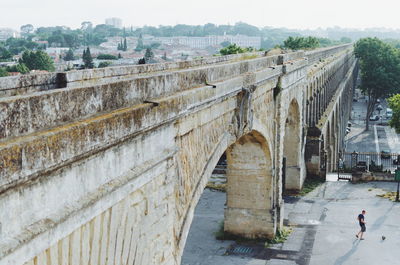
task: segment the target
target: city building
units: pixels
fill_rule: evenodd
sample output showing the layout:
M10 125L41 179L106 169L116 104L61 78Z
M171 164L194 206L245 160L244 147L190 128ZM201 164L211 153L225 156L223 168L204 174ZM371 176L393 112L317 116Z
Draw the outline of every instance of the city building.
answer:
M10 28L0 28L0 41L4 41L11 37L12 37L16 38L20 36L20 34L16 31Z
M108 25L112 26L116 28L122 28L122 19L114 17L110 18L108 18L105 20L105 24Z
M144 36L144 41L146 42L150 41L151 42L159 42L165 45L182 45L187 46L191 48L204 49L211 46L217 46L224 42L228 41L233 44L236 44L241 47L252 47L258 49L261 47L261 37L253 37L242 35L219 35L221 36L213 35L202 37L189 37L185 36L169 37L148 37Z

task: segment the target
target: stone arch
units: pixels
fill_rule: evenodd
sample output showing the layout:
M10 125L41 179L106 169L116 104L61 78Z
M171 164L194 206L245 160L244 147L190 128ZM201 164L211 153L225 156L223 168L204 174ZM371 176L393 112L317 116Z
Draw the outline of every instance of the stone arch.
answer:
M230 234L253 239L256 238L273 238L278 225L277 216L272 214L277 207L273 200L278 196L274 194L273 183L273 162L270 144L262 134L255 130L241 137L237 140L231 135L224 138L212 149L214 150L209 156L206 161L202 175L194 192L190 206L185 213L185 220L180 227L178 245L179 258L182 255L190 228L194 217L194 210L199 201L205 187L219 161L222 156L226 156L226 205L224 223L224 230Z
M284 180L283 184L286 190L300 190L302 183L302 179L300 167L301 137L300 115L299 106L296 100L294 98L289 106L288 113L285 124L285 130L283 146L283 154L286 160L286 166Z
M273 164L271 154L267 140L258 131L253 131L243 136L227 149L226 153L227 157L227 205L225 211L224 230L228 233L248 238L271 238L275 235L276 223L271 211L274 207L273 196Z

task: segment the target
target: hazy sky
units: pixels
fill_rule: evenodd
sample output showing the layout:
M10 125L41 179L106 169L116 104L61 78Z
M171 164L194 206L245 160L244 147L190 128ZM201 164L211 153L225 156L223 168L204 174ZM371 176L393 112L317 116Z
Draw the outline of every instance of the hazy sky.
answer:
M56 0L0 0L0 27L10 27L18 30L21 25L30 23L37 27L41 26L64 25L75 28L80 26L81 21L91 21L95 24L103 23L106 17L118 17L122 19L125 26L162 25L174 25L178 23L187 24L204 24L208 22L219 24L232 24L241 21L258 26L264 26L298 28L311 28L336 26L357 28L374 27L400 28L399 10L400 4L399 0L312 0L199 0L193 1L187 0Z

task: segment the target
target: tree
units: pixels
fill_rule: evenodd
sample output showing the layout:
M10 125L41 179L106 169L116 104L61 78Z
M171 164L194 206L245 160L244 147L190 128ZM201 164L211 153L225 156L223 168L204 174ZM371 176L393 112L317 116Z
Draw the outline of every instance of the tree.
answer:
M89 31L93 29L93 25L92 22L88 21L85 21L81 23L81 30L84 31Z
M36 48L38 48L38 44L28 40L21 38L10 38L6 40L5 45L12 54L16 55L24 51L25 50L32 50Z
M110 54L99 54L97 57L97 59L102 60L116 60L119 59L115 56Z
M1 67L0 68L0 77L4 77L8 76L8 73L5 68Z
M94 68L93 57L92 59L91 53L89 48L88 46L86 50L84 50L82 58L83 60L85 70L86 69L90 69Z
M237 34L251 36L258 36L260 35L260 31L259 28L256 27L242 22L239 22L235 24L233 30L234 31L233 34Z
M12 54L5 48L4 47L0 47L0 60L8 60L12 58Z
M18 72L22 74L26 74L30 72L30 70L25 64L21 63L19 63L19 64L7 67L7 71L10 72Z
M63 45L64 47L75 48L79 47L80 43L77 34L63 34L64 39L64 43Z
M104 68L110 66L112 63L108 61L104 62L101 62L99 63L98 68Z
M72 49L70 48L66 54L64 58L65 61L70 61L74 60L74 54Z
M38 51L25 51L22 56L22 57L19 62L20 64L24 64L31 70L37 70L54 71L55 69L54 64L52 60L48 54L41 50L36 50Z
M127 51L127 41L125 36L124 41L122 41L122 38L120 42L119 44L118 42L117 50L126 51Z
M151 48L147 48L144 56L146 63L148 63L152 61L154 57L154 54Z
M319 40L315 37L310 37L312 36L306 37L295 37L289 36L284 42L284 44L285 48L292 49L292 50L305 49L314 49L320 46Z
M373 111L378 99L387 97L388 95L396 93L396 89L400 88L400 60L399 51L388 44L376 38L364 38L357 41L354 48L355 56L359 58L361 70L361 89L364 94L368 96L366 119L366 130L369 130L369 118Z
M27 35L33 32L34 28L33 25L29 24L25 24L27 25L22 25L20 28L21 32L23 35Z
M142 51L144 48L143 39L142 34L140 34L137 42L137 47L136 45L135 51Z
M221 49L220 52L221 55L237 54L241 53L250 52L252 52L256 50L250 47L244 48L243 48L234 43L235 44L231 44L226 47Z
M127 40L125 36L123 46L123 51L127 51Z
M400 94L396 94L389 98L388 101L390 107L393 111L393 115L390 121L389 120L389 125L396 130L397 133L400 133Z
M140 65L141 64L146 64L146 62L145 58L142 58L138 60L138 64Z
M234 43L235 44L231 44L226 47L221 49L220 52L221 55L226 55L233 54L244 53L244 49Z
M344 44L347 43L351 43L352 41L352 39L347 37L341 37L340 42Z

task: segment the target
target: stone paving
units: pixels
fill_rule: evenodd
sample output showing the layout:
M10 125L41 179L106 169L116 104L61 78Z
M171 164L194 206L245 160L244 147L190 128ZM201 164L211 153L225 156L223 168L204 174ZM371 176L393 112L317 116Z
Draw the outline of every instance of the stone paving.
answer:
M218 241L213 234L218 228L223 219L223 212L225 200L225 194L221 192L205 190L196 210L182 260L182 265L202 265L211 264L226 265L230 264L237 265L355 265L391 265L400 263L400 223L400 204L375 196L384 190L391 191L396 190L396 183L375 182L360 184L351 184L346 181L342 182L327 182L309 194L301 198L289 197L285 199L285 223L293 228L293 232L285 243L274 245L254 255L242 254L230 254L228 250L239 245L232 241ZM361 209L366 209L367 232L363 241L357 240L355 236L359 229L356 218ZM386 239L382 240L383 235Z

